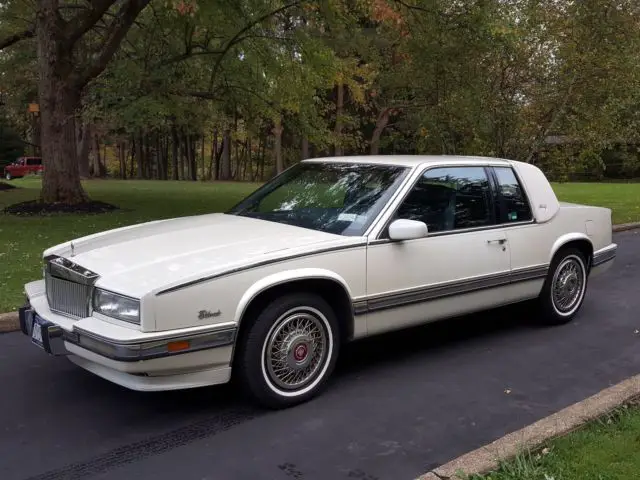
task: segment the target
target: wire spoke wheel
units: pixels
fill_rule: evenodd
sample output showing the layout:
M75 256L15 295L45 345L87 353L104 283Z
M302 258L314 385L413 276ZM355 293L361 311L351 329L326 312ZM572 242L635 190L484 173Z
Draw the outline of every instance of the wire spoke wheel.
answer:
M569 256L562 261L556 270L553 279L551 287L551 295L554 308L561 314L566 314L574 310L579 303L583 295L585 283L584 267L581 261L574 256Z
M329 357L329 334L326 319L322 318L322 314L314 309L301 307L289 311L277 319L266 338L263 353L263 360L266 372L270 380L276 388L288 391L293 391L302 389L317 379Z

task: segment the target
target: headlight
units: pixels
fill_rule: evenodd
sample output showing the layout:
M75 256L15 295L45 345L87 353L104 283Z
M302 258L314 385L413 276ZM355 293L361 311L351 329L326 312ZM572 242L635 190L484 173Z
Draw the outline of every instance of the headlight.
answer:
M140 324L140 304L139 300L124 296L97 288L95 288L93 298L93 310L104 315L124 321L137 324Z

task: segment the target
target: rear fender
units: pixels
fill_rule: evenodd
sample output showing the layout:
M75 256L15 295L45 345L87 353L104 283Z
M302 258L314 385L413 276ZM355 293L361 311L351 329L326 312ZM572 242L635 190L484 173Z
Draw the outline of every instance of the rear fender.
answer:
M549 260L550 264L557 253L562 247L570 242L579 240L582 241L587 241L591 245L593 250L593 245L589 237L584 233L574 232L563 235L557 239L553 245L551 250ZM590 264L591 259L587 259Z

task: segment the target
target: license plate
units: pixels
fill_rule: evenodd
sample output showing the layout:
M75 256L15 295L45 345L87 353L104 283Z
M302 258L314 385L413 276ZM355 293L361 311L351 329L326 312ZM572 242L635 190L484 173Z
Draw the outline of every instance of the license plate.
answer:
M42 348L44 348L44 344L42 334L42 327L38 321L34 319L31 338L33 343L41 347Z

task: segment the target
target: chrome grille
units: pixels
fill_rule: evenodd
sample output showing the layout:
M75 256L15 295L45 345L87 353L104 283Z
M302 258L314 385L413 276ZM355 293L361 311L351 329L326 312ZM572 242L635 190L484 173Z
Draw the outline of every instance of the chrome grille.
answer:
M56 312L75 317L82 318L89 316L89 305L92 286L78 283L58 278L53 276L47 271L45 275L46 293L50 309Z

